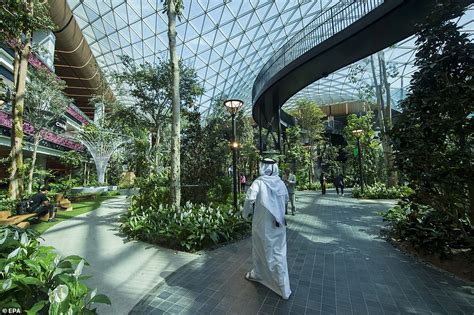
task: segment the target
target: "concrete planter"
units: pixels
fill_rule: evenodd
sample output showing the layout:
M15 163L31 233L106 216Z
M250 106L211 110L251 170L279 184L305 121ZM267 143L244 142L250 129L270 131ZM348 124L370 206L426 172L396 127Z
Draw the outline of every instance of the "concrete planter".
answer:
M128 188L124 189L118 189L121 195L131 196L132 195L137 195L139 192L139 188Z
M80 193L87 194L91 194L105 192L109 191L109 187L107 186L101 186L97 187L75 187L71 189L71 194L82 194Z

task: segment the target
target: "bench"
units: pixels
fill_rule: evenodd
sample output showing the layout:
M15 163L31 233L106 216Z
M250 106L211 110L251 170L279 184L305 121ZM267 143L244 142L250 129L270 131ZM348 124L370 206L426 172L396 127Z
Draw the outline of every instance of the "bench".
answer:
M72 204L70 200L64 197L64 194L61 193L57 193L55 197L55 202L57 209L65 211L72 211L73 209Z
M27 220L31 218L35 217L38 215L36 213L32 213L12 216L10 211L0 211L0 225L15 225L19 227L24 229L29 227L31 225L30 224ZM46 214L38 218L42 221L48 221L49 217L49 214Z

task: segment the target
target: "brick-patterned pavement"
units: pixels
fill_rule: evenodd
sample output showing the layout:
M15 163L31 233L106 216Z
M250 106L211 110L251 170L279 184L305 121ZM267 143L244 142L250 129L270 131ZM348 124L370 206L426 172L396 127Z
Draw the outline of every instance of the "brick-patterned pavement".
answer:
M297 192L297 216L288 216L288 262L292 295L288 301L281 300L277 295L260 284L246 281L243 276L251 267L251 240L247 239L210 252L206 252L199 258L183 266L150 291L132 310L132 314L345 314L474 314L474 287L449 275L426 266L403 254L378 236L382 221L376 212L390 208L393 203L385 201L363 201L337 195L331 190L324 196L314 192Z

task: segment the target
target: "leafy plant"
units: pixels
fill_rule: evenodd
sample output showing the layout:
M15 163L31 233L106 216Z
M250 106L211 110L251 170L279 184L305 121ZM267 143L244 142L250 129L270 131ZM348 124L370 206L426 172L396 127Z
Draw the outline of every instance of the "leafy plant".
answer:
M401 241L407 241L418 250L438 254L445 256L451 253L452 249L457 248L470 248L474 243L474 239L473 235L466 235L458 226L457 222L452 217L429 206L422 205L406 200L402 200L394 207L385 212L380 213L385 221L388 222L389 232L392 238ZM459 219L467 230L469 226L469 221L467 216Z
M128 212L121 217L121 230L130 237L176 249L193 252L219 243L239 239L243 236L248 234L250 229L250 224L242 219L239 212L234 212L231 206L223 207L208 205L187 203L181 207L181 211L178 215L170 205L164 205L153 200L146 204L141 204L137 202L138 198L132 197L132 204Z
M14 213L16 206L17 201L13 199L7 198L6 196L2 196L1 198L0 196L0 211L10 211L13 213Z
M440 216L449 216L466 235L469 231L462 222L466 215L474 222L474 127L473 105L474 93L474 57L472 53L472 43L467 33L460 33L460 27L451 19L464 13L465 7L462 3L446 0L439 0L435 9L430 13L420 31L416 42L417 48L415 64L417 71L413 74L407 98L401 103L402 113L395 124L393 130L396 164L406 177L410 186L415 188L414 201L428 206L438 211ZM440 225L445 221L438 221Z
M97 303L110 304L110 300L105 295L97 294L97 290L92 291L81 281L89 277L81 275L83 266L89 264L79 256L70 256L62 258L50 247L40 246L38 239L38 233L31 230L24 231L13 226L0 226L0 279L0 306L5 307L18 308L29 314L96 314L96 309L92 306Z
M375 183L374 185L364 186L364 191L363 195L359 186L357 186L352 189L352 193L353 197L357 198L376 199L397 199L406 197L410 196L413 192L413 190L407 186L400 186L388 187L382 183Z
M240 238L248 233L250 225L240 217L240 213L233 211L229 198L231 194L222 194L219 198L217 191L210 191L210 199L216 199L221 204L194 204L190 202L183 204L179 215L171 206L170 191L167 185L167 176L162 176L153 175L146 179L139 180L138 185L140 189L140 193L132 198L129 211L121 217L121 230L131 238L136 238L144 241L191 252L220 243ZM232 187L226 182L220 183L225 187ZM223 195L227 199L222 199Z
M49 183L50 190L51 192L60 193L58 192L64 193L68 192L71 188L79 186L81 184L80 179L74 178L68 179L70 178L61 178L61 179L54 183Z

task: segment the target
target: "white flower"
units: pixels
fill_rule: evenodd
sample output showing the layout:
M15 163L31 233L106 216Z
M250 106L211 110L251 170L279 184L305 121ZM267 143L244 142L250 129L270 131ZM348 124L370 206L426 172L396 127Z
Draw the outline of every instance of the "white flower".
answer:
M2 288L3 290L7 290L11 287L12 283L12 279L8 279L3 283Z
M29 242L27 234L25 232L23 234L22 232L20 243L23 245L29 244L27 243Z
M6 264L4 268L4 272L5 274L9 272L9 270L10 266L14 263L8 263L10 264Z
M17 248L12 252L8 255L7 259L10 259L14 257L19 253L20 249L20 247Z
M84 266L85 261L82 259L77 266L75 271L74 272L73 276L77 279L81 274L82 272L82 270Z
M6 241L9 231L10 230L5 230L5 232L4 236L2 240L0 240L0 245L4 243Z
M91 293L90 299L91 298L92 299L96 296L97 292L97 288L95 288Z
M64 301L67 298L69 291L68 287L65 285L59 285L59 286L54 289L54 290L49 292L49 300L51 304L54 303L60 303Z

